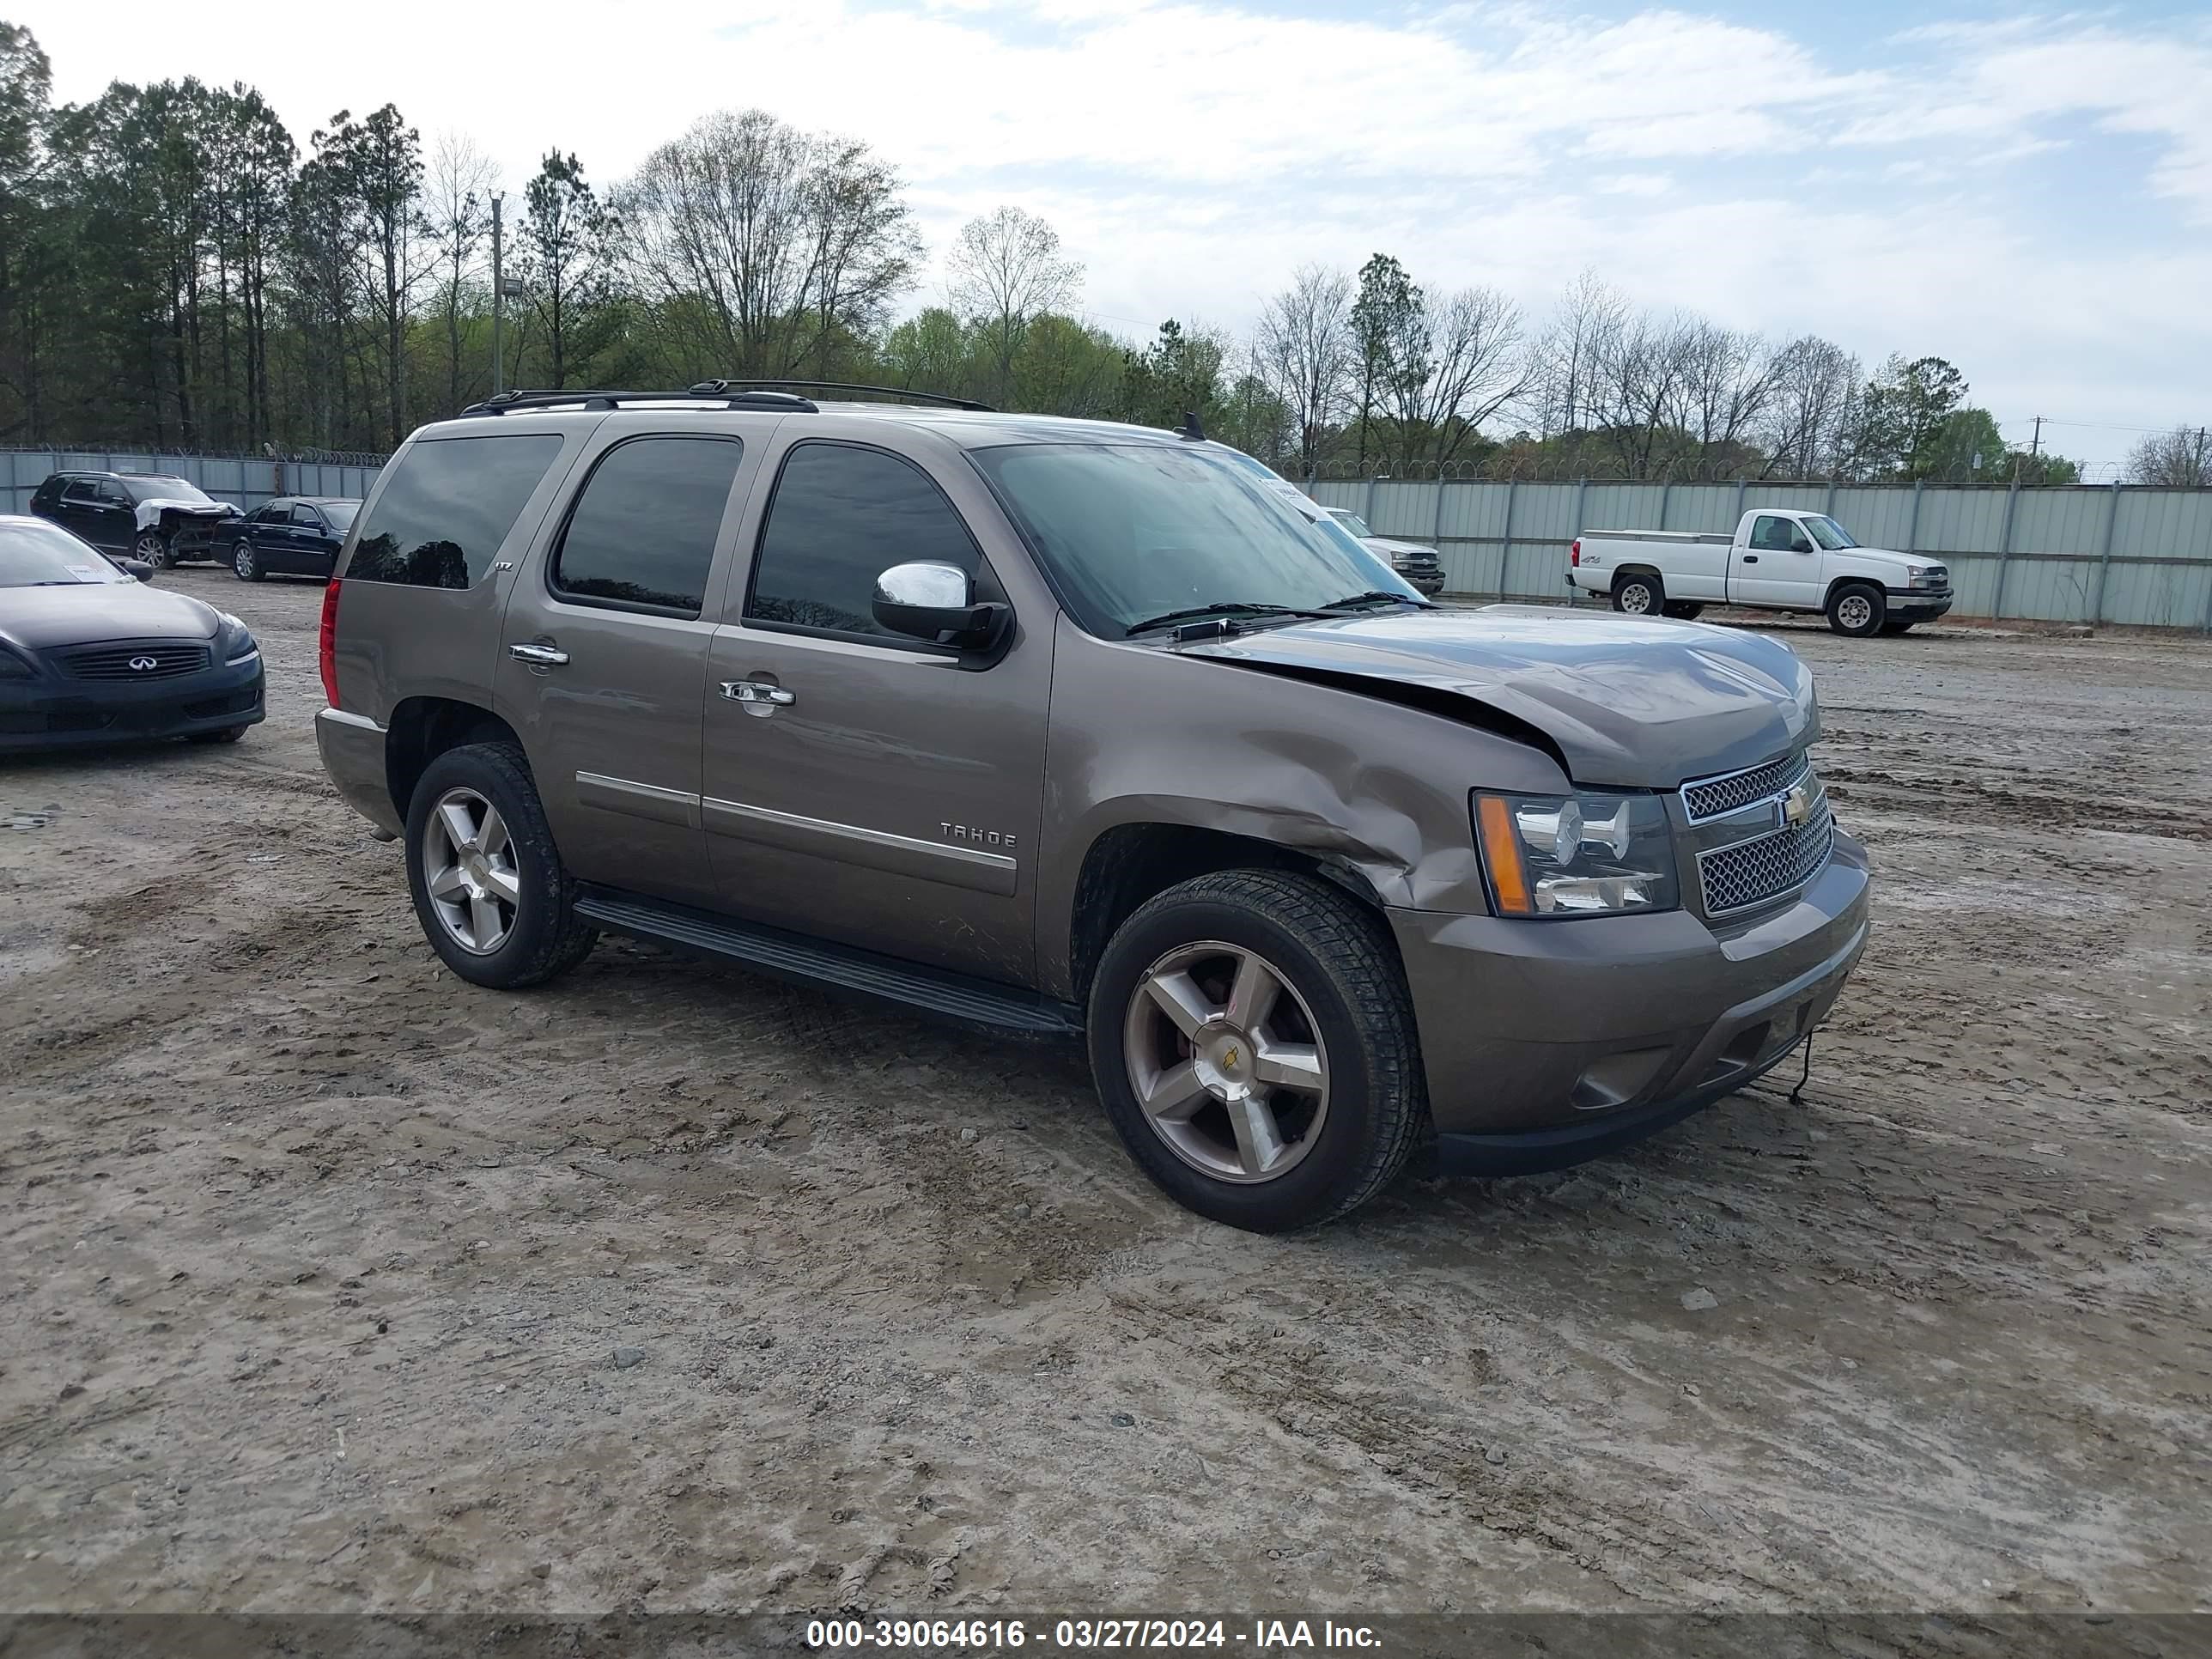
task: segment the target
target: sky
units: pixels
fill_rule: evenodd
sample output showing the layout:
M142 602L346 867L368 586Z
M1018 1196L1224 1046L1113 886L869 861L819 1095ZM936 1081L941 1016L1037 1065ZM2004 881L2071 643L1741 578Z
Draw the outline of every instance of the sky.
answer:
M942 255L965 220L1007 203L1045 216L1085 270L1082 309L1119 333L1144 336L1169 315L1244 333L1265 301L1306 262L1350 268L1388 251L1429 289L1500 288L1538 325L1565 284L1587 267L1650 307L1684 307L1777 337L1820 333L1875 364L1893 352L1949 358L2015 441L2043 415L2045 445L2108 470L2146 429L2212 422L2212 8L2151 3L2024 15L1992 3L1368 4L1316 0L640 0L626 3L329 7L19 1L0 12L33 29L53 62L58 102L93 98L111 81L195 76L258 86L301 143L335 112L394 102L424 136L468 134L519 190L549 146L577 153L594 182L613 182L703 113L757 105L801 127L860 137L900 167L929 254L916 306L942 291Z

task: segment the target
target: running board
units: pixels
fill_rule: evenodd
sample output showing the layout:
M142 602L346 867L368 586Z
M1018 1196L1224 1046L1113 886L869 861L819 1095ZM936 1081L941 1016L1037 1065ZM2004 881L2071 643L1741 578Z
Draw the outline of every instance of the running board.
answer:
M921 1012L975 1030L1033 1039L1076 1038L1084 1030L1078 1006L983 979L907 963L884 955L592 884L583 884L574 907L575 914L603 929L689 950L790 981L836 989L902 1010Z

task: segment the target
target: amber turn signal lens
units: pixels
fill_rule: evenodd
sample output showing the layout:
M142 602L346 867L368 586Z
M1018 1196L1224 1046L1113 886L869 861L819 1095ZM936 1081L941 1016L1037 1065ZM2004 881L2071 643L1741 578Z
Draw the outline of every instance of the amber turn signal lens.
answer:
M1502 914L1520 915L1534 914L1521 848L1507 801L1497 796L1478 796L1476 817L1483 854L1496 901Z

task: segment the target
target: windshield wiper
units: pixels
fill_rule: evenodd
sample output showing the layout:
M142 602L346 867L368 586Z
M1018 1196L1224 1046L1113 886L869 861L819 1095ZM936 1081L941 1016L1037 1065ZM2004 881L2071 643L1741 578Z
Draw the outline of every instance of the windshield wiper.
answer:
M1382 590L1371 590L1329 602L1322 609L1332 611L1359 604L1376 602L1390 602L1412 605L1417 608L1431 608L1429 600L1398 592Z
M1217 602L1176 610L1130 624L1125 630L1125 637L1180 622L1218 616L1242 615L1268 616L1310 616L1316 613L1262 602Z

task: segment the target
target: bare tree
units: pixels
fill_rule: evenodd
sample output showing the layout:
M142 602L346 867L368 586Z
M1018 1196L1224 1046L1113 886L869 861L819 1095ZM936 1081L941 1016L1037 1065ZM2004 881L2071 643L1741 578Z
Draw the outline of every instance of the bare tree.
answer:
M1690 341L1697 319L1679 314L1663 319L1644 315L1626 319L1601 344L1595 363L1593 412L1620 476L1633 480L1660 477L1671 463L1688 404Z
M1014 364L1030 323L1042 313L1067 311L1081 291L1083 266L1061 256L1059 234L1044 220L1013 206L1001 206L990 216L972 220L963 228L948 258L948 295L955 309L981 332L990 355L1000 397L1012 384Z
M1727 477L1742 469L1755 426L1776 392L1779 356L1756 334L1729 330L1700 318L1687 324L1682 333L1684 430L1698 446L1693 471L1700 477Z
M1794 478L1833 477L1849 468L1850 434L1856 426L1856 394L1864 375L1859 361L1830 341L1807 335L1784 346L1775 356L1773 389L1759 426L1759 441L1767 456L1760 476Z
M1601 362L1615 343L1628 318L1628 306L1619 292L1586 268L1564 294L1537 348L1539 378L1534 391L1540 437L1574 439L1599 423L1598 404Z
M712 114L652 154L617 201L633 240L638 276L649 295L681 320L674 343L689 374L778 377L833 368L838 354L878 331L896 296L911 287L919 247L896 171L858 142L801 133L763 110Z
M470 308L467 292L479 273L478 253L488 236L490 198L499 179L495 166L467 136L448 131L439 135L429 159L425 185L425 220L435 250L439 272L440 301L447 340L447 412L462 407L463 318Z
M1325 428L1343 412L1358 359L1349 324L1355 283L1347 272L1309 264L1296 272L1291 287L1273 297L1263 309L1255 332L1252 352L1257 374L1287 408L1297 431L1299 465L1309 480L1316 475Z
M2179 488L2212 486L2212 440L2208 440L2208 428L2201 425L2194 429L2181 425L2166 433L2145 436L2132 448L2127 465L2128 477L2140 483Z
M1469 288L1420 307L1414 323L1419 337L1401 342L1397 361L1402 370L1389 384L1388 394L1408 460L1415 459L1416 444L1427 447L1438 467L1450 461L1486 421L1525 395L1534 380L1534 360L1523 345L1518 307L1501 292L1493 289Z

